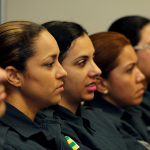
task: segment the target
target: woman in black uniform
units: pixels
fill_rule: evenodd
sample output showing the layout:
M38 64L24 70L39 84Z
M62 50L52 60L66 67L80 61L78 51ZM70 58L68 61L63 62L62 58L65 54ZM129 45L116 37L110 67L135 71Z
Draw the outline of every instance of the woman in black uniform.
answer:
M40 124L34 122L35 116L42 108L57 104L60 101L61 97L60 93L64 90L63 87L63 79L66 75L66 72L58 62L59 49L56 41L50 33L42 26L31 22L23 21L12 21L0 25L0 67L6 70L7 77L7 81L5 84L7 94L6 103L7 109L5 114L0 120L0 133L1 145L3 142L3 150L35 150L40 149L40 150L63 149L61 139L56 138L61 136L59 130L59 123L57 120L53 120L53 118L47 122L43 122Z
M89 38L85 29L84 29L78 24L71 22L51 21L42 25L53 35L57 42L60 50L59 60L63 67L67 72L67 76L64 80L64 90L62 93L62 98L59 104L53 107L48 108L43 110L44 113L49 116L53 113L55 116L59 116L61 120L61 124L66 126L60 130L69 138L73 139L73 140L82 142L82 144L92 149L107 149L111 150L130 149L147 149L144 147L131 136L125 133L123 130L119 129L121 135L112 123L106 118L102 114L99 110L89 107L83 107L80 103L83 101L90 101L94 96L94 92L96 89L96 79L100 76L101 72L94 63L93 59L95 51L90 39ZM120 136L129 137L126 142ZM131 140L131 143L127 141Z
M114 124L130 134L131 134L131 129L127 126L130 124L135 124L136 128L136 132L137 132L142 136L143 140L149 142L149 137L146 133L146 127L141 117L141 112L137 110L133 110L131 106L139 105L142 101L142 97L144 92L142 82L145 78L137 66L138 60L135 52L129 41L126 37L119 33L115 32L106 32L102 33L92 34L90 37L93 43L95 50L95 59L94 57L95 62L102 70L102 74L99 78L97 84L97 92L95 92L95 96L93 100L85 103L86 106L90 106L94 107L101 108L103 112L105 112L106 116L114 122ZM140 134L137 129L138 127L142 134Z
M124 34L131 42L132 46L133 46L138 58L138 66L141 71L145 76L145 80L142 81L142 82L144 86L144 91L142 103L140 105L133 108L131 109L137 109L141 111L142 115L143 116L141 116L144 121L145 125L146 123L147 134L149 134L149 139L150 137L150 93L148 89L149 88L150 78L150 68L149 70L150 62L150 19L148 18L147 18L140 16L127 16L120 18L113 22L109 28L108 30L118 32ZM137 128L137 125L133 123L132 122L133 127ZM143 134L141 129L136 129ZM145 128L143 127L138 127L141 128Z
M138 58L138 66L139 68L145 76L145 80L143 80L144 89L143 100L141 104L137 108L142 111L142 117L147 126L148 131L150 132L150 127L149 129L150 123L150 93L148 89L149 88L150 78L150 69L148 68L150 65L150 23L150 19L140 16L127 16L120 18L113 22L110 26L108 30L118 32L123 34L130 40L132 45L134 48Z

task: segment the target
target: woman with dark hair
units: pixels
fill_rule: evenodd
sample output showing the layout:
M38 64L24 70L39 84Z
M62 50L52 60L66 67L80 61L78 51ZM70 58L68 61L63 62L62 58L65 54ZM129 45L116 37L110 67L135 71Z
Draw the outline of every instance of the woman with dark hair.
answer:
M138 45L140 41L140 40L144 40L143 37L142 32L142 28L143 30L145 26L146 28L146 25L150 26L150 19L139 16L125 16L127 17L123 17L118 19L112 23L108 30L109 31L113 31L118 32L124 35L130 40L131 44L133 47ZM144 44L149 44L147 43L146 43Z
M63 90L63 79L66 75L66 72L58 62L59 49L56 41L50 33L42 26L35 23L24 21L12 21L0 25L0 66L6 71L7 77L7 81L5 84L7 94L6 103L7 109L5 114L0 120L0 143L3 147L4 150L35 150L39 149L42 150L59 149L57 150L63 149L62 146L61 139L56 138L60 135L59 128L59 122L51 120L48 122L43 122L39 124L34 121L37 113L43 108L56 104L62 99L60 94Z
M134 108L136 108L142 112L142 117L147 127L148 132L150 132L150 127L149 129L150 123L150 93L148 89L148 86L150 82L150 69L148 68L150 65L150 19L144 17L138 16L127 16L117 20L109 27L109 31L113 31L121 33L125 35L131 42L132 46L133 46L138 58L138 66L141 71L145 76L145 80L142 81L144 88L143 100L141 104L138 106ZM136 127L135 123L134 125L133 123L132 125Z
M81 141L82 144L92 149L97 149L95 150L104 149L114 150L127 149L146 149L143 145L136 141L133 137L126 133L122 130L115 127L110 120L103 116L100 110L95 109L90 107L83 107L81 104L82 101L90 101L94 96L94 92L96 89L96 79L100 76L101 72L94 63L93 59L95 51L90 39L89 38L85 29L78 24L71 22L52 21L42 25L53 35L57 42L60 49L60 54L59 59L63 67L67 72L67 76L64 80L64 90L62 93L62 98L59 104L55 106L42 110L49 117L52 113L56 116L60 118L62 126L63 124L67 128L61 130L67 137L72 139L76 142ZM123 141L122 137L128 137L132 144L126 141Z

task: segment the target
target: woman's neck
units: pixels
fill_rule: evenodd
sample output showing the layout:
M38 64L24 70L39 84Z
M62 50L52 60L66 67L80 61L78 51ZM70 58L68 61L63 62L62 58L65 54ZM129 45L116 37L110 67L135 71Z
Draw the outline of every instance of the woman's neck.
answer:
M34 119L39 110L36 109L35 105L31 104L30 102L23 99L22 96L16 93L14 94L9 94L6 99L5 101L12 105L16 108L23 113L33 121L34 121Z
M73 100L71 101L63 97L62 98L59 104L60 105L68 109L69 110L75 115L78 107L80 103L81 102L73 102Z

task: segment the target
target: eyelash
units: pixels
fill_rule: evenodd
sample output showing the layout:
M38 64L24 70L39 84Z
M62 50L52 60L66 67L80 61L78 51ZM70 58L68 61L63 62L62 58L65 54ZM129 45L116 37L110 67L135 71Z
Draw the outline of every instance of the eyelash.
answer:
M55 62L50 62L52 63L45 64L45 66L50 67L52 67L54 63Z
M127 72L131 72L134 66L131 67L131 68L127 70Z
M77 64L77 65L82 66L84 66L86 64L86 60L81 60L83 61L79 61Z

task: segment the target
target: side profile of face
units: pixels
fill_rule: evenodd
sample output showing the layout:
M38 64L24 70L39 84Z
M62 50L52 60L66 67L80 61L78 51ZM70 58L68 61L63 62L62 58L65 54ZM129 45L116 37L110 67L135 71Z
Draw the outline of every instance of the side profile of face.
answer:
M126 45L123 49L118 58L117 57L119 65L111 71L109 75L108 79L104 79L104 82L106 87L108 91L108 94L105 95L105 99L117 106L120 107L124 108L124 107L137 105L141 103L142 101L142 96L144 92L143 90L143 86L141 82L146 78L144 76L138 68L137 66L138 60L135 52L131 45Z
M67 53L67 55L63 61L62 60L62 65L64 69L65 69L67 73L67 77L64 80L64 90L62 93L62 98L64 98L73 102L80 102L83 100L91 100L94 96L94 92L96 89L96 76L98 76L101 74L101 70L97 67L93 60L95 50L89 37L85 34L83 35L85 36L81 36L76 39L73 41L71 46Z
M20 88L22 93L26 99L26 100L35 101L35 106L37 105L42 108L57 104L60 102L61 98L61 93L64 89L63 88L63 79L67 74L66 72L59 63L58 60L59 53L59 49L55 39L53 37L48 31L42 31L39 36L35 44L36 48L35 47L36 52L35 55L28 59L26 65L26 69L22 74L22 71L19 75L21 82Z
M137 51L138 61L139 59L138 64L138 66L139 68L145 76L148 83L149 82L150 84L150 69L148 68L150 65L150 48L145 48ZM141 33L141 39L138 44L139 46L150 45L150 23L149 23L141 30L140 35Z
M5 87L3 83L5 80L6 82L6 72L2 69L0 67L0 117L2 117L5 112L6 108L4 101L6 97L6 95L7 95L5 91Z

